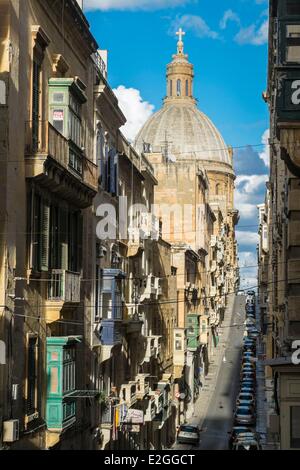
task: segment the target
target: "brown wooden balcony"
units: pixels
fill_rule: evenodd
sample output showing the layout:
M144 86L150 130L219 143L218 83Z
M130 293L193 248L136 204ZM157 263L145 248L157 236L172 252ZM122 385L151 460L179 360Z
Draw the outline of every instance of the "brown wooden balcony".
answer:
M40 121L34 125L31 121L26 123L25 128L25 151L26 173L26 178L35 178L43 185L54 191L62 197L75 203L82 208L90 206L98 189L98 171L97 166L85 156L83 152L79 150L72 152L72 143L67 139L47 121Z
M80 273L71 272L66 270L57 269L51 271L48 286L47 299L45 303L45 317L47 323L51 323L60 319L62 309L67 305L78 304L80 301Z

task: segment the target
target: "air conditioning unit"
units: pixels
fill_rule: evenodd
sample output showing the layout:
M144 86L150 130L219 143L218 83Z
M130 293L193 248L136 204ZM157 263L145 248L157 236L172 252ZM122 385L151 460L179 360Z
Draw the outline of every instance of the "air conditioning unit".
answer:
M19 420L9 420L3 422L3 442L9 443L10 442L14 442L19 440Z

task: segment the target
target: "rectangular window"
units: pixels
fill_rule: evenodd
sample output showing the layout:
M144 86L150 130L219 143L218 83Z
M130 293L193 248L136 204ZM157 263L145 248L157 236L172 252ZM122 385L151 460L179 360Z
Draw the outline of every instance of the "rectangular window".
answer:
M52 110L52 120L53 126L56 130L62 134L64 134L64 110L62 109L57 108Z
M68 270L75 272L79 272L81 268L82 254L82 214L79 211L75 212L69 212L69 219L68 224L69 228L68 235Z
M71 140L80 148L82 147L81 134L81 105L74 96L70 93L69 106L69 139Z
M82 175L83 171L83 166L82 155L72 149L70 149L69 152L69 166L74 170L80 175Z
M64 348L63 355L63 393L69 393L75 390L76 385L75 374L76 363L75 348L73 345L72 347L68 347Z
M28 341L27 358L27 389L26 394L27 398L26 403L26 414L29 416L36 412L36 399L37 393L36 395L37 379L37 357L36 353L37 341L37 336L31 336Z
M291 406L290 409L290 445L291 449L299 449L300 447L300 406Z
M123 288L122 279L115 277L109 273L107 275L104 269L102 273L102 278L100 283L101 287L100 304L99 310L101 313L101 319L122 319L123 315Z
M286 28L286 62L300 63L300 24L295 24L293 25L287 25Z

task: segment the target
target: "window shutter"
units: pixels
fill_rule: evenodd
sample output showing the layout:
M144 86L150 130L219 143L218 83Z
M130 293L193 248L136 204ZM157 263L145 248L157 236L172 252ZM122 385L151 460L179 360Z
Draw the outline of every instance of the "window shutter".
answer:
M50 231L51 237L50 250L51 250L50 254L50 258L51 262L49 267L52 269L60 269L61 257L59 249L59 208L56 206L51 206L50 211Z
M38 338L34 337L29 338L27 354L27 391L26 410L26 414L29 415L35 412L36 388L36 375L37 377L36 370L36 347L37 339Z
M49 232L50 212L50 208L48 202L42 200L41 209L40 225L39 238L39 261L41 271L48 271L49 267Z
M116 184L115 163L116 149L111 149L109 152L109 158L108 158L110 169L109 188L109 192L113 194L117 193L116 192L115 190Z
M34 58L33 65L33 71L32 94L32 143L33 151L36 151L38 149L39 133L39 115L40 93L40 72L41 68L39 62Z
M117 152L114 158L115 180L115 195L118 196L119 194L119 156Z
M77 226L78 231L77 236L78 248L76 252L77 254L77 263L76 261L77 266L76 270L79 272L82 268L83 248L83 216L79 211L77 214L78 219Z
M60 264L59 268L62 269L66 270L68 267L68 212L65 208L61 207L59 209L59 244Z
M37 269L37 234L38 230L37 226L39 210L39 201L38 197L35 193L33 188L30 194L30 206L28 212L28 232L29 236L28 240L29 244L29 259L30 269Z

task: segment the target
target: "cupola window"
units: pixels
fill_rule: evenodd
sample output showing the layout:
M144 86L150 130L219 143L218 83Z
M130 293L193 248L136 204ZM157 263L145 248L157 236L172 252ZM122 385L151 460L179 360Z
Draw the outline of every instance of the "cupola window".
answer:
M177 81L177 96L181 96L181 81L179 78Z
M190 81L186 80L186 96L189 96L189 82Z

